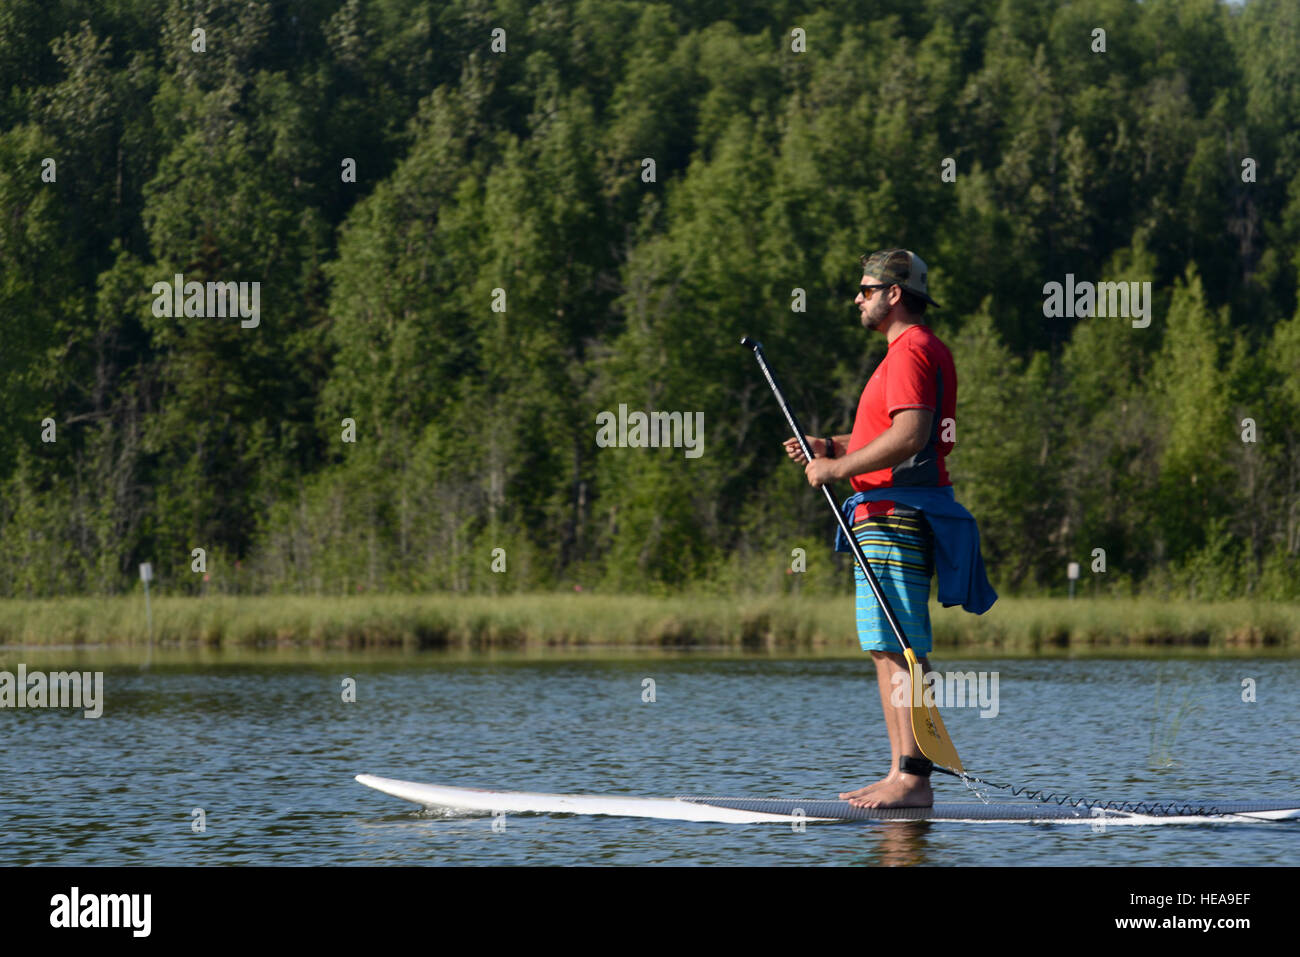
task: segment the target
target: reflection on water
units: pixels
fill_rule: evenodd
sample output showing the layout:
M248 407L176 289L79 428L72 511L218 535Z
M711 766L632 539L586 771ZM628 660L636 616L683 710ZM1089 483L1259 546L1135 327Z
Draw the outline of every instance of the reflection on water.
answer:
M808 826L802 834L780 825L740 826L607 818L512 814L497 831L489 818L435 816L353 782L359 772L438 783L521 790L662 796L699 793L808 798L832 795L888 766L888 750L871 663L863 658L753 656L728 652L496 652L477 655L277 649L262 652L157 648L143 670L145 649L0 649L0 668L103 670L104 717L90 721L70 709L0 709L0 822L10 863L289 864L744 864L884 866L987 864L1289 864L1295 826L1114 828L918 822ZM1284 760L1274 743L1300 719L1300 663L1293 659L982 659L934 663L1001 673L998 717L982 720L976 708L948 708L944 722L973 774L1100 799L1245 800L1300 796L1295 761ZM1157 681L1182 708L1177 736L1168 733L1168 718L1143 707ZM961 781L934 779L937 801L971 801ZM1243 678L1258 682L1257 702L1242 701ZM344 679L355 681L356 702L344 701ZM646 678L654 679L655 701L642 700ZM1165 746L1157 763L1151 757L1152 734ZM194 809L203 809L205 830L193 830Z
M908 821L868 829L862 843L869 845L868 852L856 863L866 866L900 867L939 863L928 858L930 830L934 825L929 822Z

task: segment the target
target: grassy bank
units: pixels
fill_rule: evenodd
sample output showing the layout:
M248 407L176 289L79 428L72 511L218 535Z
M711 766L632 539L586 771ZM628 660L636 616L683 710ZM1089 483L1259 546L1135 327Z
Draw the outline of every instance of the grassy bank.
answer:
M154 639L163 646L260 647L273 646L477 648L535 646L710 646L855 651L852 599L650 597L558 594L502 596L258 597L157 598L153 603ZM984 617L932 606L936 643L941 648L1019 652L1174 646L1229 651L1252 648L1300 650L1300 604L1235 602L1173 603L1156 599L1003 599ZM143 598L137 596L33 601L0 600L0 645L141 645L147 640Z

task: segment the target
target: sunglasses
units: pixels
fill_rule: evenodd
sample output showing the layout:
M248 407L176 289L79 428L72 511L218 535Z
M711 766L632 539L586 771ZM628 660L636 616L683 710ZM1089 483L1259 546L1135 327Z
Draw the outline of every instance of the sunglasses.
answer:
M893 285L897 285L894 283L880 283L876 284L861 284L859 287L860 294L866 298L870 298L870 293L875 290L888 288Z

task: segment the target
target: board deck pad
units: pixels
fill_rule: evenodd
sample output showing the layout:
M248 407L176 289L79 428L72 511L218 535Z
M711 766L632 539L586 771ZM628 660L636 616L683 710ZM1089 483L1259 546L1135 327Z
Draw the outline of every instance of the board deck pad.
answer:
M1131 802L1122 809L1099 806L998 802L988 803L937 803L929 808L860 808L839 800L805 800L683 796L681 800L718 807L757 811L790 816L800 813L809 818L848 820L901 821L931 820L1002 821L1090 821L1126 817L1207 820L1220 817L1235 818L1248 814L1276 815L1280 813L1300 818L1299 800L1290 804L1271 802L1220 802L1213 804L1197 804L1186 802ZM1274 815L1260 820L1278 820Z
M1070 823L1120 825L1189 823L1204 824L1232 824L1300 820L1300 799L1277 802L1157 802L1126 804L1124 809L1020 802L970 803L939 803L930 808L863 809L839 800L686 796L670 798L498 791L427 784L362 774L355 777L360 784L426 807L480 814L519 813L585 814L720 823L788 823L799 820L825 823L911 821L942 821L976 823Z

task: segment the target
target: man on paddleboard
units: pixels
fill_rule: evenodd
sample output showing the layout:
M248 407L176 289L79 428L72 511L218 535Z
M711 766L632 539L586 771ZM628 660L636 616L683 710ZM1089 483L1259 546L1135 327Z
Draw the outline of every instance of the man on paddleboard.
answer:
M931 578L938 564L940 602L983 614L997 598L984 573L974 518L955 501L944 462L954 445L957 378L951 353L923 321L927 305L939 305L928 295L926 263L909 250L891 248L862 257L863 276L856 302L863 327L884 335L889 348L862 393L851 434L807 438L815 458L807 462L793 436L784 443L788 456L802 465L812 487L850 478L854 493L843 505L845 515L926 674L932 641L928 604ZM933 765L922 754L912 730L910 682L902 648L855 561L857 630L861 648L872 654L891 747L891 771L875 783L839 795L859 807L928 807L934 803L929 778ZM836 550L850 551L839 531Z

